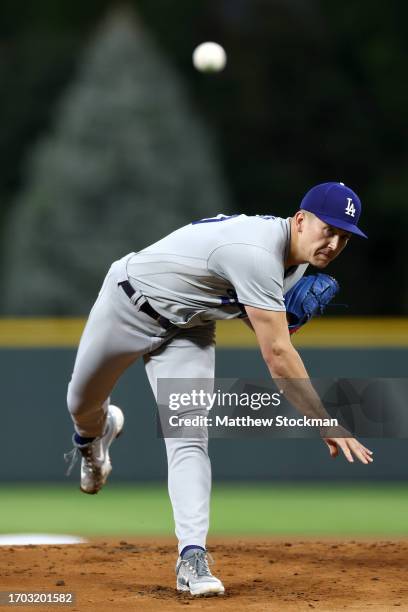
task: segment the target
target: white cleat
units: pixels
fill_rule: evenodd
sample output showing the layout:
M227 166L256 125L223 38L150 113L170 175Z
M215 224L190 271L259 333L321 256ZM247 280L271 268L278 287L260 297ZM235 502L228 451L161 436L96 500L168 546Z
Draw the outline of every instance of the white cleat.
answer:
M208 553L199 549L190 549L183 557L178 559L176 566L177 584L177 591L182 592L189 592L194 596L224 595L225 589L221 581L212 574L209 568L208 559L212 560Z
M105 483L112 469L109 453L109 449L113 441L121 434L124 423L124 416L120 408L110 404L108 411L105 433L88 444L83 445L79 445L74 442L74 450L72 451L71 464L68 471L68 475L75 463L78 451L82 455L80 488L82 492L89 494L96 494L102 487ZM66 456L68 460L70 454Z

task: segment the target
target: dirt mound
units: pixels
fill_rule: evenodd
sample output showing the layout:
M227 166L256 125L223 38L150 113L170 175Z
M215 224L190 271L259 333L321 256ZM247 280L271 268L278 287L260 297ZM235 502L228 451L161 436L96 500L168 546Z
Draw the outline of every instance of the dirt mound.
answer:
M191 609L211 609L215 607L220 611L263 610L290 611L331 610L386 611L395 609L408 611L408 585L405 575L408 564L408 541L339 541L244 539L210 539L209 548L216 562L212 569L224 582L226 593L223 597L197 599L175 591L174 567L176 559L175 543L168 539L141 539L133 537L119 540L106 540L77 545L2 547L0 557L0 591L27 592L74 592L76 597L75 605L65 605L63 609L85 612L91 610L102 612L114 610L168 611L179 610L185 606ZM53 608L38 604L32 607L38 610L49 610Z

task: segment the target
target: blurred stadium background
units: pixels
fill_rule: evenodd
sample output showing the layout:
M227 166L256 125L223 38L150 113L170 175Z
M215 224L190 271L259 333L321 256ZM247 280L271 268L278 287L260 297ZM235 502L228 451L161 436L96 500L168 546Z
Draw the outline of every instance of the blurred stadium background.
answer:
M173 528L165 484L166 470L163 442L156 437L154 402L140 363L127 372L115 391L114 400L126 410L126 434L113 449L114 471L110 486L95 498L78 495L76 478L65 482L63 452L70 449L71 424L65 409L65 394L81 329L109 263L130 251L138 250L184 223L220 212L269 213L290 217L307 188L320 181L341 180L356 190L363 202L362 226L370 240L354 240L330 272L341 282L341 300L348 309L334 309L299 334L296 342L312 377L405 377L408 352L408 263L405 248L408 219L407 128L408 91L405 82L408 4L397 0L340 4L316 0L158 0L59 2L27 0L23 5L5 0L0 7L0 122L0 278L0 360L3 404L0 472L1 532L64 531L87 534L116 534L119 516L120 533L170 534ZM375 464L368 467L330 460L324 445L314 440L211 440L214 482L212 534L278 534L407 535L407 442L403 439L366 441L375 452ZM217 376L263 378L267 373L250 333L234 322L218 327ZM194 46L207 39L222 43L228 53L228 68L217 76L197 73L190 62Z

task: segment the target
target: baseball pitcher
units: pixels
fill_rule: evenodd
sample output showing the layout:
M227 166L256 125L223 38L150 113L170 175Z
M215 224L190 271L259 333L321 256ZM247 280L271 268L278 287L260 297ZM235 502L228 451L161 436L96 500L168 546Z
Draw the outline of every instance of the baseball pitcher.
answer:
M130 253L111 266L90 314L81 339L68 392L68 406L74 425L72 465L76 455L81 454L81 491L96 494L105 483L111 470L109 447L122 431L124 420L122 411L110 403L110 393L122 373L139 358L143 358L149 382L156 397L158 378L212 379L214 375L215 320L242 318L255 332L263 357L272 377L295 381L288 388L289 399L303 415L321 418L327 414L310 382L303 361L290 341L290 333L323 309L337 289L337 282L322 273L302 278L309 264L322 270L342 252L352 235L367 237L357 226L361 210L361 203L356 193L342 183L330 182L315 186L304 196L299 210L290 219L267 216L223 215L194 222L177 230L138 253ZM166 438L169 493L173 509L179 554L176 566L177 589L194 595L223 594L225 586L210 572L206 547L206 538L209 526L211 474L206 435L199 439ZM341 450L349 462L356 458L366 465L372 461L372 452L344 431L328 433L324 439L333 457Z

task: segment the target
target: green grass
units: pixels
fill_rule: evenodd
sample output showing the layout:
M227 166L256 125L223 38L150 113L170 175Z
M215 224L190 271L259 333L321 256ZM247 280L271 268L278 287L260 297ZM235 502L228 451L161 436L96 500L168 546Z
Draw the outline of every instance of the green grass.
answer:
M287 484L243 485L219 484L213 488L212 503L211 534L240 535L278 535L389 536L408 536L408 487L400 484L346 485ZM73 485L0 485L0 533L20 532L73 533L85 535L135 535L142 534L173 535L172 513L165 486L151 485L109 485L97 496L82 495Z

